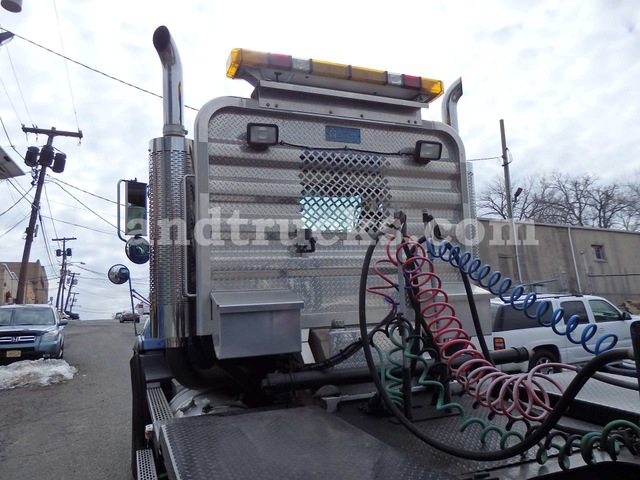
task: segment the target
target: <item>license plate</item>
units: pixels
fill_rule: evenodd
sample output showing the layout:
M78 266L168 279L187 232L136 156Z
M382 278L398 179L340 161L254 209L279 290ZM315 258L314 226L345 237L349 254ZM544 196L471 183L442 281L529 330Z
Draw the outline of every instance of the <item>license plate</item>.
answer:
M21 356L21 351L19 350L9 350L7 351L6 352L6 358L20 358Z

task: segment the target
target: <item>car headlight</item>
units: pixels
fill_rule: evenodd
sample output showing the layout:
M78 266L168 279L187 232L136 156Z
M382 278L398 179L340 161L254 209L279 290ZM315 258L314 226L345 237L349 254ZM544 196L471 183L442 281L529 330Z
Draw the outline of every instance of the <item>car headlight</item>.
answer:
M56 331L46 332L42 337L42 340L45 341L57 341L58 339L59 333Z

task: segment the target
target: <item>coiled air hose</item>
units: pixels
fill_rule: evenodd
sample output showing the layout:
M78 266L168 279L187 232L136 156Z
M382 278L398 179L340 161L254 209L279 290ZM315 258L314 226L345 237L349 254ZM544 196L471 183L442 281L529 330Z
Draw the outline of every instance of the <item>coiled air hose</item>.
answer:
M474 452L448 445L418 429L399 409L390 397L377 373L373 358L367 326L366 307L367 281L374 251L384 233L379 233L367 250L363 263L360 280L359 295L359 323L361 338L368 340L363 342L363 351L372 379L385 406L409 431L425 443L446 453L471 460L484 461L496 461L522 454L543 440L563 414L584 384L601 366L630 357L631 353L625 349L609 350L595 357L581 369L562 395L553 409L549 408L548 414L541 424L531 431L517 444L497 451L485 452ZM466 364L470 374L471 366L480 364L483 369L496 368L483 358L481 352L473 353L473 359L465 362L459 370L467 371L463 368ZM434 295L426 309L437 307L436 311L428 315L436 316L448 310L453 311L451 305L434 305L441 302L433 302ZM454 322L454 315L448 315L445 327L436 328L435 340L442 338L442 328L446 328ZM387 284L378 290L381 295L395 302L391 296L381 291L394 285L388 278L382 277ZM424 289L415 297L425 303L430 296L424 297ZM460 356L453 353L447 360L448 366L452 365L452 359ZM413 281L420 281L415 285L420 287L426 284L414 276ZM454 326L452 332L462 335L461 328ZM432 329L438 323L433 321L429 323ZM399 252L396 252L396 261L399 261ZM429 260L424 256L425 264ZM394 263L393 259L389 258L390 263ZM527 376L532 377L531 371ZM457 374L458 379L463 378Z
M515 303L524 295L524 286L518 285L512 289L513 280L498 271L493 271L489 265L483 265L479 258L473 259L469 252L462 252L460 247L444 242L437 246L427 239L425 239L426 248L430 255L446 262L461 272L467 275L480 286L500 298L503 302L508 303L515 309L524 313L528 318L536 319L541 326L550 327L554 333L564 336L573 344L580 345L588 352L595 355L614 348L618 341L616 334L605 334L597 340L593 350L587 343L597 334L597 325L591 323L587 325L578 340L572 335L579 325L579 315L572 315L566 322L566 327L564 331L559 330L564 314L564 309L560 308L552 312L550 322L545 322L542 318L551 309L551 303L547 300L537 301L537 296L534 291L526 295L522 304ZM537 303L534 313L530 310Z

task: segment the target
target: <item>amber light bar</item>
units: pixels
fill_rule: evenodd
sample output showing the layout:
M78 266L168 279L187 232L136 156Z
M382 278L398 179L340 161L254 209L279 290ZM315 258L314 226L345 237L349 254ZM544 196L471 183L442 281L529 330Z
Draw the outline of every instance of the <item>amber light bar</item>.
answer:
M234 79L244 79L255 85L261 80L322 87L416 101L429 104L444 93L443 81L421 77L317 60L296 58L288 55L261 52L245 49L233 49L227 61L227 77Z

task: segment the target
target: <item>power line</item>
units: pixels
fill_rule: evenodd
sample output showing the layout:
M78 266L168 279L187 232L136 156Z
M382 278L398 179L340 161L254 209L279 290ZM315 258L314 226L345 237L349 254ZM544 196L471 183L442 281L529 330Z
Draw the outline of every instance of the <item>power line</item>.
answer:
M39 213L39 219L42 233L42 237L46 240L44 241L45 248L49 262L49 266L50 266L52 272L56 274L57 270L54 266L53 258L50 249L50 247L46 239L48 236L46 232L45 226L41 215Z
M14 207L23 199L24 199L26 195L30 192L31 188L30 190L25 192L17 201L6 210L1 213L0 212L0 216L1 216L8 212Z
M49 178L50 181L59 182L75 189L87 194L114 204L117 204L117 202L113 200L101 196L88 191L56 178Z
M58 238L58 235L56 229L54 221L53 223L53 218L51 208L50 202L49 202L47 190L45 185L44 192L45 194L45 198L49 212L50 216L49 218L51 219L54 232L55 238Z
M6 231L4 233L0 234L0 238L1 238L5 236L9 233L15 228L23 222L26 218L30 216L30 213L26 215L20 220Z
M18 193L22 193L26 192L29 193L23 187L19 187L23 190L22 191L13 183L12 178L7 178L6 180ZM32 186L33 188L33 185Z
M78 265L76 265L77 267L88 272L101 276L102 276L106 275L102 272L98 272L82 266Z
M70 94L71 97L73 110L76 122L77 129L80 131L80 129L77 115L77 111L70 78L66 56L66 54L64 57L64 62ZM58 28L60 43L63 54L65 54L61 28L57 9L56 1L53 0L54 9Z
M2 127L7 138L12 149L22 157L18 151L15 147L10 137L3 120L2 119L1 115L0 118L0 122L2 125Z
M50 216L52 226L54 233L54 238L59 238L57 231L56 226L53 220L52 212L47 190L45 183L44 189L45 199ZM49 238L49 236L44 234L44 225L42 221L42 216L40 210L40 219L43 231L44 238ZM49 252L49 247L47 242L45 240L45 244L47 248L47 252ZM52 264L53 267L53 261ZM59 246L59 241L58 244Z
M45 50L53 54L61 57L80 66L111 79L128 86L162 99L162 96L140 87L119 79L87 65L56 52L33 41L32 41L13 32L14 36ZM195 111L199 111L199 109L186 105L184 107Z
M103 294L99 294L94 291L85 290L76 286L76 290L79 292L90 295L108 299L112 299L114 295L107 293Z
M61 185L57 183L57 186L67 193L70 196L74 199L89 211L108 224L117 230L117 226L113 224L109 221L107 220L99 214L86 205Z
M17 111L9 94L5 85L4 81L0 78L0 83L1 83L6 95L13 110L20 123L23 124Z
M100 272L93 270L87 268L79 265L75 265L75 267L79 268L86 271L102 277L106 279L105 273L104 272ZM148 278L142 277L132 277L131 280L134 281L144 282L148 280ZM85 278L90 278L88 277L82 277Z
M51 200L49 200L51 204L64 206L65 207L76 210L87 210L84 207L74 203L74 204L67 203L59 201ZM117 218L117 213L111 213L109 214L102 214L103 216L107 216L115 218ZM49 184L49 177L46 181L45 179L45 185Z
M53 218L51 217L45 216L43 217L57 222L75 226L77 227L86 229L91 231L110 235L117 236L117 233L104 230L97 229L93 227L89 227L71 222Z
M21 98L29 119L29 121L33 126L33 122L31 118L30 112L26 103L24 95L21 86L21 82L18 80L14 65L11 58L9 46L5 44L5 49L15 78ZM19 117L16 111L16 115Z

